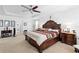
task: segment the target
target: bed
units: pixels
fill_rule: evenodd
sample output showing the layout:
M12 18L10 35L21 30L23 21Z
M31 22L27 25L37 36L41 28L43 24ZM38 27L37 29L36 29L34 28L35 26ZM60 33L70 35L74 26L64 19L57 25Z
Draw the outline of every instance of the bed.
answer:
M39 31L40 33L40 30L38 30L35 32L28 32L26 31L27 34L25 34L25 40L29 42L32 46L36 47L39 53L40 53L44 52L42 51L54 44L58 41L59 41L60 38L60 31L61 33L60 24L57 24L55 21L51 20L50 20L48 21L44 24L43 25L42 27L45 28L49 29L49 28L53 29L57 29L59 31L59 35L58 33L57 36L52 38L48 38L46 39L46 36L41 34L41 33L38 34ZM34 38L31 38L34 37L35 36L36 36L40 38L41 39L37 39L35 40ZM41 40L39 41L42 42L38 44L36 40ZM42 36L43 38L44 40L42 40ZM45 31L44 31L44 32L48 33ZM41 32L43 32L42 30ZM31 36L33 37L29 37ZM38 33L36 33L36 32L37 32ZM51 33L51 32L50 31L50 33ZM30 35L30 33L31 33L31 34ZM34 35L32 35L32 34L33 34ZM44 39L44 38L45 38L45 39Z

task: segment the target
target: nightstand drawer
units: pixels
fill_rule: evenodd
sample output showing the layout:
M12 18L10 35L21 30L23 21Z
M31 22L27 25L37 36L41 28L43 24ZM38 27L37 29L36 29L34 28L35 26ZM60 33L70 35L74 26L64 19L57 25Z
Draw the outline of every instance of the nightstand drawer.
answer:
M68 41L67 39L66 43L69 45L74 45L74 41Z

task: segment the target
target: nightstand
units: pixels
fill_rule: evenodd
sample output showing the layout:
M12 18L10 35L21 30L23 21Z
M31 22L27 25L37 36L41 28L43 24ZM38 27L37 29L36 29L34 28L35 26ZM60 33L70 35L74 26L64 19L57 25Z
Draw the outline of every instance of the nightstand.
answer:
M65 43L69 45L75 45L76 43L76 37L75 33L62 32L60 35L61 39L61 42Z

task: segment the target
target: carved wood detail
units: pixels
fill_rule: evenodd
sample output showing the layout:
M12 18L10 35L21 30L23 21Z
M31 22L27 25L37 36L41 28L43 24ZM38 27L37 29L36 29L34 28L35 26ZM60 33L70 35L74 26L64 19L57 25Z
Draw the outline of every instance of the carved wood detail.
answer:
M61 25L56 23L55 21L51 20L47 21L43 26L43 28L47 28L56 29L60 29L60 27Z

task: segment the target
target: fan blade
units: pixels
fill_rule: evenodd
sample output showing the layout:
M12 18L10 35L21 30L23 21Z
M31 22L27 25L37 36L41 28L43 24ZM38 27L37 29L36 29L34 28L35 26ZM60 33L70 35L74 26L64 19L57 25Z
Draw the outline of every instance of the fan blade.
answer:
M39 7L37 6L36 6L31 9L35 9Z
M30 11L32 14L34 13L30 10Z
M34 10L32 11L40 13L40 11Z
M22 5L21 6L28 9L28 10L32 10L26 6Z

